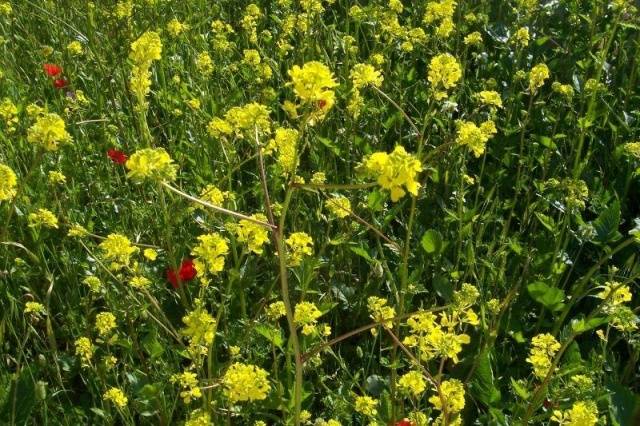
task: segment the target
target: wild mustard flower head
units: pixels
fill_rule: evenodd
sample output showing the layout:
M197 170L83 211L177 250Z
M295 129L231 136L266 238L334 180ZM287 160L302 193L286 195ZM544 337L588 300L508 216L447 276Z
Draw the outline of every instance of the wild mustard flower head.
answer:
M512 41L519 46L524 47L528 46L528 44L530 40L530 35L529 31L527 27L520 27L515 33L512 38Z
M48 113L38 117L33 125L28 129L27 136L28 141L43 148L48 151L54 151L58 150L60 146L71 143L72 139L71 135L67 132L64 120L58 115L54 113Z
M83 55L84 49L82 45L79 41L75 40L71 42L66 46L67 51L72 55L75 56Z
M162 49L162 43L159 35L157 32L149 31L143 34L135 41L131 45L131 49L129 57L134 63L137 66L144 68L149 67L152 62L161 59Z
M30 213L28 216L29 227L35 228L39 227L53 228L58 229L58 219L52 212L47 209L39 208L36 212Z
M294 323L297 325L302 327L302 334L307 335L313 334L317 325L317 321L322 315L322 313L313 302L300 302L295 306L294 313Z
M225 394L232 403L247 401L263 400L267 397L270 387L268 380L269 373L263 369L254 365L239 363L234 363L228 368L223 377L223 384L225 388Z
M428 69L428 80L435 91L435 95L436 99L441 99L447 96L446 91L454 87L462 77L462 71L460 65L454 56L445 52L444 54L440 54L431 59Z
M178 19L174 18L168 22L167 26L167 30L170 36L175 38L180 36L183 32L189 29L188 25L179 21Z
M464 409L465 403L465 393L463 383L456 379L450 379L448 380L444 380L440 385L440 395L435 395L429 398L429 402L433 405L435 409L442 412L446 411L451 417Z
M248 250L260 256L263 252L263 245L269 241L269 236L268 231L265 227L254 222L243 219L239 221L238 225L234 228L239 241L248 245ZM268 218L263 214L255 214L250 217L261 221L266 222Z
M211 57L208 52L202 52L196 57L195 64L196 68L200 74L206 77L210 76L214 70L214 66L213 61Z
M50 171L48 174L48 182L53 185L61 185L66 183L66 176L60 172L58 171Z
M40 316L46 313L45 308L43 304L36 302L30 301L25 303L24 314L32 314L35 316Z
M424 379L423 375L420 371L414 370L401 376L398 381L398 386L400 390L415 397L419 397L426 389L426 383Z
M229 192L220 190L219 188L212 184L208 184L201 192L199 198L204 201L217 206L222 206L225 200L230 198ZM204 208L204 206L198 205L198 207Z
M479 126L472 122L464 121L460 122L457 132L456 141L459 145L467 145L475 157L479 157L484 153L486 144L491 137L497 132L494 122L490 120L483 123Z
M367 300L367 305L370 316L374 321L382 324L388 328L392 327L392 321L395 317L396 313L394 308L387 305L387 300L374 296L370 296Z
M124 408L128 403L128 399L125 394L122 390L118 388L112 387L104 393L103 398L105 401L109 401L113 403L116 407L120 408Z
M285 241L289 249L288 258L289 266L298 266L302 261L303 257L313 255L313 241L311 237L304 232L294 232Z
M151 280L143 276L135 276L130 279L129 283L133 288L140 289L140 290L148 288L151 284Z
M208 412L200 410L194 410L189 416L184 425L185 426L212 426L211 416Z
M98 332L102 337L108 337L115 328L117 327L115 315L110 312L102 312L96 315L95 325Z
M87 277L81 282L87 286L92 293L99 293L102 288L102 284L101 280L97 277L93 275Z
M374 87L380 87L383 81L383 77L380 71L376 70L374 66L367 64L360 63L356 64L350 72L350 77L352 81L354 88L359 89L370 85Z
M125 235L114 233L107 236L106 239L99 244L99 249L101 250L103 259L112 263L112 269L120 269L125 266L129 265L131 256L139 251L138 247L133 246L130 240Z
M227 240L217 233L209 233L211 234L202 235L198 237L199 244L193 248L191 254L197 257L194 262L197 271L204 273L208 271L209 273L214 274L222 271L224 267L225 257L229 251Z
M306 104L312 104L317 111L320 111L321 116L331 109L335 102L335 94L333 89L338 86L329 68L325 65L316 61L306 62L302 67L297 65L293 66L289 73L294 92L301 101Z
M346 196L337 195L330 198L325 201L325 206L330 213L337 218L341 219L346 217L350 215L351 209L351 205L350 201Z
M271 128L270 109L265 105L254 102L242 106L231 108L225 115L225 119L238 137L248 136L252 141L255 137L256 128L259 134L269 133ZM218 130L225 130L224 126L220 126Z
M297 147L299 136L299 132L294 129L282 128L280 127L275 130L274 138L270 140L266 147L265 152L269 154L276 152L277 156L277 160L278 164L285 175L294 174L297 167L298 158L297 157Z
M82 238L88 235L89 234L88 230L79 224L75 223L77 224L70 225L72 226L70 227L67 235L70 237Z
M206 354L215 336L216 324L216 320L206 309L202 300L196 299L194 302L195 306L194 310L185 315L182 320L185 325L181 332L189 341L189 348L192 353L199 354Z
M578 401L573 404L571 408L567 410L554 410L550 420L557 423L561 426L595 426L598 422L598 412L597 405L592 401Z
M198 384L198 380L197 376L194 372L186 371L181 373L172 375L170 379L171 383L178 383L181 388L180 396L182 397L185 404L189 404L193 399L197 399L202 396L202 392Z
M532 92L534 92L539 88L543 86L545 81L550 77L550 73L548 68L546 64L542 63L536 65L531 69L529 79L529 87Z
M177 167L167 152L162 148L147 148L136 151L125 163L126 167L129 171L127 176L133 180L139 182L146 180L165 181L171 181L175 180L177 173Z
M503 104L502 105L502 100L499 93L495 91L491 90L484 90L486 91L481 91L476 94L480 102L485 105L498 108L502 108Z
M285 316L286 314L286 309L285 305L283 301L277 301L268 305L265 310L268 319L274 321Z
M396 202L403 197L408 192L413 195L416 196L421 185L417 180L417 176L422 170L422 166L419 160L409 153L401 146L397 146L391 153L379 152L374 153L364 160L362 166L367 174L376 178L378 183L382 188L390 191L391 201Z
M530 351L529 356L526 360L532 365L534 374L538 379L543 380L549 372L552 366L552 362L555 355L562 345L550 334L546 333L536 335L532 340L532 345Z
M14 198L17 192L17 177L13 170L8 166L4 164L0 163L0 201L5 201L10 200Z
M90 339L86 337L81 337L76 339L74 343L75 349L75 354L80 358L82 365L89 365L93 356L95 348Z
M355 408L354 406L355 411L369 417L375 417L377 414L377 409L378 401L370 396L357 396L355 400Z
M615 306L623 304L632 300L632 294L629 287L618 282L613 281L611 282L607 282L605 283L601 292L597 294L597 297L604 300L607 300L607 304L611 306Z

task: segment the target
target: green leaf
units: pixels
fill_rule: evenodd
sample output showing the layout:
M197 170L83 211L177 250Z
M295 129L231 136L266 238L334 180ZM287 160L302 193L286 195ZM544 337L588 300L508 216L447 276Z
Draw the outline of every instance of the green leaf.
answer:
M574 319L571 323L572 330L576 333L580 334L590 330L604 324L608 322L609 319L606 317L596 317L588 320L582 319Z
M620 384L615 383L607 385L608 390L610 391L609 400L609 409L613 426L628 426L637 425L637 421L640 415L640 396Z
M428 229L424 234L421 240L421 244L423 248L427 253L432 254L438 254L441 252L443 243L442 242L442 236L438 231L433 229Z
M34 380L34 371L29 368L23 368L21 371L17 380L12 383L11 389L3 407L0 410L0 424L8 424L23 425L27 423L36 404L37 398Z
M554 231L556 227L553 218L538 212L535 213L535 214L541 224L548 230L553 232Z
M490 360L490 353L485 353L479 356L478 365L473 375L470 385L470 390L473 396L486 406L494 405L501 400L501 394L495 385L494 377Z
M353 247L354 246L350 247L350 250L359 256L368 261L366 262L372 263L375 261L374 260L369 254L365 248L357 246Z
M340 148L331 140L327 138L319 137L317 137L317 140L321 142L324 146L331 150L335 155L339 156L341 153Z
M620 204L617 199L614 203L601 213L599 217L592 222L592 224L596 232L596 236L594 241L603 244L619 239L622 235L617 231L620 223Z
M433 286L437 294L447 302L451 300L453 296L453 286L449 280L445 275L438 275L434 277Z
M546 283L539 281L527 285L527 289L531 297L537 302L541 304L550 311L554 312L562 310L564 307L565 294L563 290L548 286Z
M255 327L256 332L263 336L268 340L274 345L279 348L282 349L284 341L280 330L272 326L265 324L260 324Z

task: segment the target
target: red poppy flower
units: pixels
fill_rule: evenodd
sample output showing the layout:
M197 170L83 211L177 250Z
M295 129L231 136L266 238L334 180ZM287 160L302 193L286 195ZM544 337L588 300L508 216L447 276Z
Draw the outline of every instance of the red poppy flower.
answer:
M55 77L62 73L62 67L58 66L59 65L49 63L45 63L43 66L44 71L47 75L51 77Z
M59 78L54 80L53 84L55 88L60 89L65 88L68 84L67 80L63 78Z
M110 148L107 152L108 157L115 163L121 165L125 163L127 161L128 157L125 153L119 150L112 148Z
M189 259L185 259L182 263L178 271L171 269L167 269L167 279L172 285L176 290L179 286L179 283L192 280L196 277L197 271L194 265L193 260Z
M395 423L395 426L414 426L414 423L409 420L405 418Z
M317 102L317 104L319 109L323 109L326 106L327 102L326 100L322 100L322 99Z

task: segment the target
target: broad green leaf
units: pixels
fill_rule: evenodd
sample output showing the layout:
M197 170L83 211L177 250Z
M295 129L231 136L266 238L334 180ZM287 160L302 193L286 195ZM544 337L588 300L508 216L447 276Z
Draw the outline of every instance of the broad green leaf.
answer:
M439 254L442 249L442 236L437 230L431 229L426 231L422 237L421 242L422 247L427 253L432 254Z
M598 243L605 244L609 242L618 240L621 236L618 230L620 222L620 202L617 200L601 213L599 217L592 222L592 224L596 232L595 240L594 241Z
M279 348L282 349L284 341L280 330L272 326L265 324L260 324L255 327L256 332L264 337L268 340L274 345Z
M352 247L354 246L350 247L350 250L359 256L368 261L366 262L373 263L375 259L371 258L371 257L367 251L367 250L362 247Z
M473 396L486 406L490 406L495 404L500 401L501 397L500 391L496 388L490 358L490 353L483 353L477 361L478 365L473 375L470 385L470 390Z
M527 285L527 289L531 297L550 311L555 312L563 309L564 305L565 294L563 290L548 286L546 283L539 281Z

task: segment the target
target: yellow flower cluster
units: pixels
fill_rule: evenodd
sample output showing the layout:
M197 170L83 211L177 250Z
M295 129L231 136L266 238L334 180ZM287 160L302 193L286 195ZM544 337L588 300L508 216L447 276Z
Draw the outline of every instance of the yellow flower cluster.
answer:
M203 274L207 272L215 274L223 270L226 255L229 251L227 240L217 233L210 233L198 237L199 244L193 248L191 254L195 256L194 264L197 271Z
M464 386L462 382L456 379L450 379L442 382L439 387L439 394L433 396L429 398L429 402L433 405L435 409L443 413L446 411L450 425L458 425L462 423L458 417L465 405L465 395ZM442 414L436 420L435 424L441 424L442 418Z
M269 373L261 368L251 364L235 363L228 368L223 377L223 384L226 390L225 394L232 403L244 401L264 400L267 397L270 387L268 380Z
M217 206L222 206L223 202L230 197L229 191L223 191L214 185L209 183L201 192L199 198L204 201ZM200 207L204 207L205 206L197 205Z
M294 129L282 128L280 127L275 130L274 138L270 140L265 149L265 154L277 153L277 161L284 175L294 174L297 167L297 147L299 136L299 132Z
M330 69L325 65L316 61L306 62L302 67L296 65L289 70L289 74L295 95L305 104L311 105L313 109L312 118L318 120L322 119L335 103L335 93L333 89L338 86Z
M211 416L208 412L199 410L195 410L195 411L191 413L189 417L183 426L210 426L213 424L211 420Z
M274 302L267 306L265 310L267 318L273 321L277 320L282 317L286 315L286 309L285 305L283 301Z
M316 329L318 319L322 316L322 312L317 307L314 303L308 302L300 302L295 306L294 315L294 323L297 325L302 327L302 334L307 335L313 334Z
M72 142L72 136L67 132L64 120L58 115L54 113L42 114L37 118L35 123L27 130L27 140L32 143L41 147L48 151L54 151L58 150L60 145L68 144Z
M140 289L144 289L148 288L151 284L151 281L147 278L143 276L133 276L129 282L129 283L133 288Z
M538 379L543 380L549 372L552 365L553 358L560 348L561 346L551 334L546 333L536 335L532 340L532 346L530 350L529 357L525 360L531 364L532 364L534 374Z
M95 349L90 339L86 337L80 337L74 342L75 350L75 354L80 357L82 365L89 365L93 356L93 353Z
M67 51L72 55L77 56L82 55L84 50L82 45L79 41L75 40L71 42L66 46Z
M171 376L170 381L173 383L179 383L182 389L179 395L182 397L185 404L189 404L193 399L201 398L202 394L200 387L198 385L198 381L197 376L194 372L186 371L179 374L175 374Z
M387 306L387 302L385 299L374 296L370 296L367 300L367 305L370 316L375 322L380 323L389 329L392 325L392 321L395 317L396 313L394 308L390 306Z
M115 328L117 327L115 315L110 312L101 312L96 315L95 326L100 336L104 337L108 337Z
M500 108L503 106L501 97L499 93L491 90L492 91L481 91L477 93L477 97L482 104L498 108Z
M66 176L60 172L56 171L50 171L48 174L48 182L53 185L64 184L66 183Z
M334 216L341 219L346 217L350 215L351 209L351 204L349 199L344 196L338 195L331 197L325 201L325 206L330 213Z
M170 36L175 38L180 36L181 34L189 29L189 25L186 24L181 22L178 19L174 18L168 22L167 27L167 32L168 32Z
M81 282L87 286L92 293L99 293L102 287L102 283L101 280L97 277L92 275L87 277Z
M17 177L13 170L8 166L4 164L0 163L0 201L5 201L13 199L17 193L16 186L17 188Z
M422 166L419 160L405 151L404 147L397 146L391 153L379 152L373 153L364 161L362 166L367 174L376 177L378 183L382 188L390 191L391 201L396 202L400 199L408 192L416 197L421 184L416 180L418 173L422 171Z
M45 306L40 303L31 301L25 303L24 314L32 314L36 316L39 316L45 314Z
M259 133L270 133L271 123L269 116L270 112L268 107L259 103L253 102L240 107L233 107L225 114L225 118L223 119L217 117L212 119L208 126L208 132L213 137L217 137L234 134L240 138L246 136L253 140L255 137L256 128Z
M122 390L118 388L112 387L104 393L103 398L106 401L110 401L119 408L123 408L128 404L128 399Z
M131 50L129 56L134 65L132 69L130 80L130 88L136 97L140 108L146 107L145 98L150 89L151 81L150 79L151 75L150 68L153 61L161 59L162 45L158 32L148 31L131 44Z
M214 317L208 313L203 303L199 298L194 301L195 309L183 317L182 320L186 327L182 329L182 333L189 341L189 349L192 354L206 354L215 337L216 321Z
M136 151L126 162L126 167L129 171L127 176L135 181L141 182L147 179L159 181L171 181L175 180L177 173L177 167L167 152L162 148L146 148Z
M398 386L400 390L406 393L413 395L414 397L418 397L425 391L426 387L426 383L423 376L421 372L416 370L413 370L401 376L398 381Z
M19 121L18 116L18 108L9 98L5 98L0 104L0 118L4 123L6 127L6 132L11 133L15 132L17 125Z
M446 53L435 56L436 57L432 58L429 64L427 77L429 82L431 83L435 91L434 96L436 100L444 99L447 95L447 90L454 87L462 77L462 70L459 63L453 55Z
M529 77L529 87L532 92L534 92L539 88L543 86L545 81L549 78L550 75L548 67L543 63L535 65L531 70Z
M477 45L481 45L483 41L481 33L477 31L471 33L466 36L465 37L463 41L465 45L472 46Z
M572 405L571 409L562 411L560 410L554 410L551 420L558 423L561 426L595 426L598 422L598 414L597 405L592 401L577 401Z
M596 295L599 298L604 300L603 311L610 316L610 324L619 331L626 332L630 332L638 329L640 321L632 308L624 305L632 300L632 294L629 286L623 284L618 282L613 281L605 283L601 292Z
M359 89L370 85L374 87L380 87L383 81L383 77L381 73L372 66L373 65L360 63L355 65L350 72L350 78L352 81L354 88Z
M431 1L427 2L426 7L425 14L423 19L424 23L431 25L437 25L436 35L442 38L448 37L454 29L453 17L456 6L456 0L442 0L440 1Z
M528 44L530 40L530 36L528 28L524 27L520 27L515 33L512 38L512 41L517 45L524 47L528 46Z
M370 396L357 396L355 400L355 411L364 415L367 416L373 417L377 415L377 409L378 401Z
M104 260L111 262L110 266L112 270L118 270L129 265L131 256L139 251L138 247L133 246L128 238L121 234L115 233L107 236L107 238L99 244L99 247L102 252L102 256Z
M213 61L211 57L208 52L200 52L196 58L195 63L197 71L205 77L209 76L213 73L214 69Z
M268 230L263 226L251 221L243 219L239 221L238 225L235 228L235 232L239 241L247 244L250 251L256 254L261 255L263 252L263 246L269 239ZM267 220L266 216L262 214L254 214L250 216L254 219L266 222Z
M306 232L294 232L285 241L289 249L288 256L288 262L289 266L298 266L302 261L303 257L313 255L313 239Z
M52 212L47 209L39 208L36 212L30 213L28 216L29 227L36 228L34 227L39 227L58 228L58 219Z
M464 145L469 147L475 157L479 157L484 153L486 144L490 138L497 133L497 130L495 124L492 120L487 120L479 126L472 122L462 121L459 124L456 137L456 142L460 145Z

